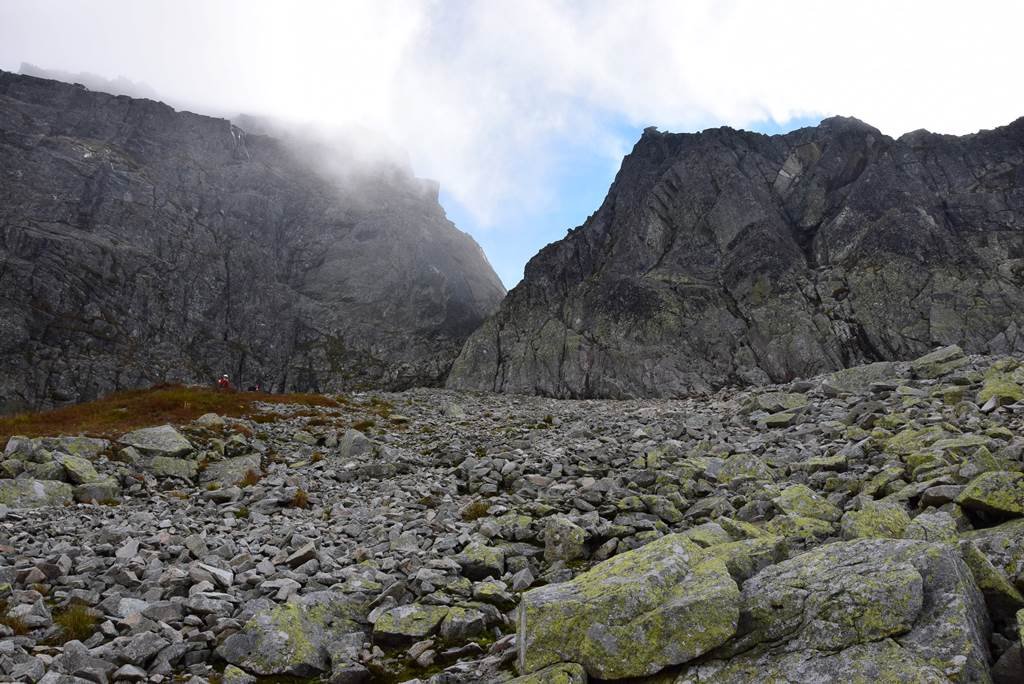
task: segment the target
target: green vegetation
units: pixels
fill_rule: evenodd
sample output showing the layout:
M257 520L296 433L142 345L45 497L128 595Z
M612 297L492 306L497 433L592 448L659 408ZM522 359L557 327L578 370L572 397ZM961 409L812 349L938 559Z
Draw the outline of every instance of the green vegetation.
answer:
M97 613L87 606L80 603L73 603L66 608L54 614L54 623L62 629L56 644L62 644L72 640L84 641L93 635L97 629L98 619Z

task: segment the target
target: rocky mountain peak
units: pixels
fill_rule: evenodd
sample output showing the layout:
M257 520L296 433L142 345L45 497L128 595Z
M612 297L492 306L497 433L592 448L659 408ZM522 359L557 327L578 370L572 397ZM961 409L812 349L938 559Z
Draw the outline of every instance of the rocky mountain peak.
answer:
M401 162L368 163L364 149L302 134L255 134L226 120L177 111L159 102L91 91L81 86L0 71L0 290L7 294L0 303L0 411L94 398L112 390L172 381L207 383L227 372L234 383L283 390L367 386L398 387L442 382L464 339L499 302L505 291L476 242L453 226L437 202L437 184L417 178Z
M540 393L563 397L608 396L676 396L736 384L787 380L862 362L912 357L940 345L957 343L972 351L1007 352L1024 348L1022 259L1024 255L1024 137L1018 124L963 137L919 135L894 140L855 118L833 117L818 125L774 137L722 128L694 134L673 134L647 129L623 163L602 206L578 229L541 251L528 265L524 280L466 345L449 378L449 387Z

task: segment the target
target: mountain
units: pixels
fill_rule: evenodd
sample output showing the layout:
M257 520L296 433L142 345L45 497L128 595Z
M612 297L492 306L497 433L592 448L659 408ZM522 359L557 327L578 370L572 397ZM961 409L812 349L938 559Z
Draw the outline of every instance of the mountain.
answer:
M247 132L225 120L176 111L158 102L90 91L80 86L0 71L0 367L0 411L92 398L112 390L169 381L208 382L225 372L239 385L257 384L274 389L320 390L369 386L393 388L441 383L464 340L496 306L505 292L478 245L448 221L437 200L438 186L389 161L342 168L324 162L332 151Z
M730 385L786 381L865 362L912 358L939 345L958 344L970 352L1004 353L1024 351L1024 118L999 129L958 137L916 131L894 140L859 120L838 117L784 135L770 136L723 128L692 134L669 134L648 128L624 161L602 206L581 226L531 259L522 283L509 293L499 310L470 338L449 375L448 387L543 394L558 397L674 397Z

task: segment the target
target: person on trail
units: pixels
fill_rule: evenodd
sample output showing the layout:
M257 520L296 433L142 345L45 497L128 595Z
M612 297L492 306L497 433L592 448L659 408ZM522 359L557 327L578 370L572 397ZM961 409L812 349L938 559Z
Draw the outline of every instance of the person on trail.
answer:
M228 375L224 374L218 379L217 383L218 389L223 390L231 390L231 384Z

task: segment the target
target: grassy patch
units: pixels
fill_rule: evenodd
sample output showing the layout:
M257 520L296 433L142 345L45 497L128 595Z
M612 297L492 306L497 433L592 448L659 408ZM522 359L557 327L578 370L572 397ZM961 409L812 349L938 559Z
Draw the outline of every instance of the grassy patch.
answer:
M93 635L97 629L98 617L95 611L84 605L77 603L73 603L66 608L54 614L54 622L61 630L58 643L62 644L74 640L84 641Z
M11 435L41 436L82 434L99 437L115 437L137 428L167 423L180 424L189 422L206 413L215 413L228 417L240 417L260 414L256 402L313 406L338 407L339 403L333 398L317 394L272 394L261 392L225 392L206 387L191 387L179 385L161 385L148 389L117 392L99 400L64 407L48 411L17 414L0 418L0 445Z
M262 475L258 472L250 469L245 474L239 483L240 486L245 487L254 486L262 479Z
M461 512L462 519L466 521L474 521L487 516L490 504L483 500L475 500L463 508Z
M299 489L297 490L288 505L293 508L298 508L305 509L309 508L310 502L308 493L304 489Z

